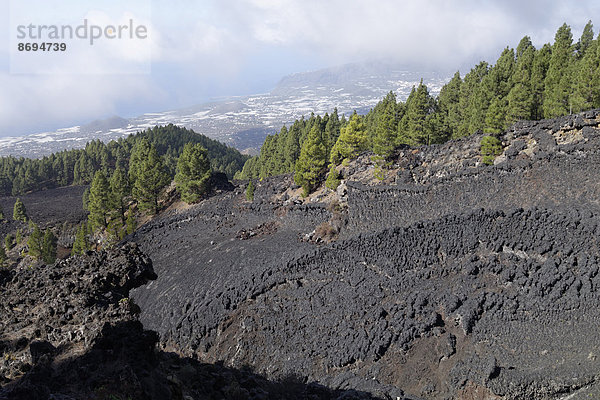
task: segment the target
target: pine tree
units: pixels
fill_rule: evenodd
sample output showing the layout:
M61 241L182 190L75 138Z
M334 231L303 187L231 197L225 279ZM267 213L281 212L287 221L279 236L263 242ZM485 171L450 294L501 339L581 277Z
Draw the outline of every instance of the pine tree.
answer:
M142 163L147 159L150 152L151 147L149 142L145 137L141 139L136 141L134 146L131 152L128 175L129 175L129 182L134 183L137 179L140 173L142 167Z
M460 123L458 129L458 133L457 137L462 137L467 136L473 133L478 129L483 127L488 105L487 100L481 94L482 90L481 88L483 80L489 71L489 65L485 62L481 62L475 67L465 76L460 88L459 106L460 114Z
M211 174L210 165L206 149L199 144L188 143L184 147L183 152L177 163L177 172L175 176L175 180L177 188L181 195L181 199L187 203L194 203L198 201L204 193L208 192L209 186L209 182Z
M300 133L300 126L297 120L291 127L288 131L288 134L286 138L284 157L285 159L286 171L293 171L297 160L300 154L300 145L299 141ZM248 179L258 177L258 175L254 176L248 176Z
M276 172L277 164L276 160L277 144L277 137L273 135L268 135L262 145L259 159L260 161L260 170L259 177L262 179L274 175Z
M593 25L591 19L586 25L582 33L581 37L575 47L577 52L577 56L579 59L583 58L586 54L592 43L594 39Z
M550 64L551 54L552 50L550 44L545 44L541 49L535 52L530 83L532 98L532 118L536 120L543 118L544 114L543 106L544 102L545 82L548 69Z
M300 155L296 165L294 179L297 184L303 187L305 197L313 190L319 179L326 165L326 159L327 153L321 133L315 124L310 131L302 146ZM344 133L342 133L338 142L340 141Z
M333 113L329 117L325 127L325 143L329 154L330 152L337 141L340 134L340 129L341 129L339 117L337 108L335 108ZM329 155L328 153L328 159Z
M254 192L255 188L253 183L252 180L249 180L246 190L245 194L248 201L253 201L254 199Z
M501 141L497 138L493 136L484 136L481 141L480 148L483 163L488 165L492 165L495 159L498 155L502 154L502 145Z
M9 251L13 248L15 239L14 235L13 235L10 233L8 233L5 238L5 247L7 251Z
M73 175L74 175L74 183L82 185L87 184L91 182L93 178L95 170L92 159L89 157L85 151L82 151L76 163L75 163Z
M28 218L25 206L22 201L18 198L17 198L14 205L13 210L13 219L17 221L27 222L29 218Z
M27 242L28 250L28 254L32 257L37 258L35 259L40 259L42 255L42 243L43 237L40 228L34 223L33 231L29 238Z
M509 125L517 121L522 120L530 119L531 117L533 105L533 99L530 91L526 83L517 83L511 90L507 98L506 123L505 125Z
M142 160L138 168L134 174L136 177L132 190L134 198L138 201L139 208L144 211L154 214L158 211L158 198L161 191L170 181L169 176L165 170L162 161L155 148L152 145L146 159Z
M526 36L521 41L517 49L517 62L514 73L512 77L512 87L507 97L506 126L507 126L519 120L532 119L534 110L534 101L532 85L532 77L535 54L535 49L531 43L530 38Z
M122 225L125 225L126 220L125 213L127 209L127 198L131 191L127 174L124 169L117 167L111 176L110 181L110 208L112 211L113 217L120 218Z
M331 151L330 159L333 164L338 164L345 159L351 159L357 157L360 152L367 149L368 141L366 126L362 118L355 112L351 117L347 125L341 128L340 136L333 147ZM319 165L319 169L324 168L325 163ZM304 151L304 146L302 150Z
M569 95L571 87L571 70L573 59L573 49L571 28L564 23L558 30L555 36L555 41L552 47L552 53L548 70L545 82L544 101L543 105L544 115L547 118L552 118L568 114L570 112Z
M131 213L127 216L126 221L126 231L128 235L134 233L136 228L136 220L133 214Z
M500 97L496 97L491 103L489 107L486 115L485 124L485 131L489 133L500 133L503 129L505 124L506 118L507 104L506 99Z
M87 237L88 236L87 227L87 223L83 222L79 227L76 234L75 241L73 245L72 252L70 252L74 255L79 254L83 254L83 252L87 251L90 247Z
M575 67L574 71L575 77L571 95L570 102L573 108L573 112L578 112L593 108L600 107L600 48L599 41L596 40L586 45L586 50L585 54Z
M99 228L106 228L108 224L108 217L110 210L110 195L111 195L109 183L104 172L102 171L97 171L93 179L90 189L88 209L90 214L88 218L92 230L95 230Z
M332 190L336 190L339 185L340 185L341 181L341 176L340 172L336 169L335 165L331 164L330 167L325 183L326 187Z
M375 117L375 126L372 141L372 148L375 153L385 158L389 157L394 150L397 140L398 113L397 112L398 107L395 94L391 91L378 106L381 106L379 111Z
M45 264L52 264L56 261L57 247L57 239L50 228L46 229L43 237L42 248L42 258Z
M445 130L448 136L454 138L458 137L459 128L461 115L459 105L460 93L460 89L462 82L459 72L456 72L452 79L442 88L438 97L438 103L440 112L442 116L442 130Z
M513 83L513 76L515 68L515 54L514 50L507 47L503 51L494 66L490 69L488 74L484 79L482 83L487 93L487 97L490 103L495 97L504 98L508 95Z
M401 144L417 145L422 144L432 144L432 133L427 122L427 117L433 109L433 100L429 94L427 88L421 81L417 88L413 88L406 103L406 111L399 125L399 132L398 139Z

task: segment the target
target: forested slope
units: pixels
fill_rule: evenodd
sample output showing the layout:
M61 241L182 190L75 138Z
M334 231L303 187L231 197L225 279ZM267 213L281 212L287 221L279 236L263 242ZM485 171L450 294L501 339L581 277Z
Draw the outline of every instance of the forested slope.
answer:
M64 186L90 184L96 171L103 170L108 173L118 168L128 169L132 150L137 142L146 139L157 151L170 175L174 177L177 160L186 143L198 143L207 149L213 171L225 172L229 177L241 169L248 157L243 155L236 150L221 143L187 129L172 125L159 126L140 132L125 139L114 140L108 143L97 140L88 143L83 150L67 150L39 159L7 157L0 158L0 195L17 195L33 191Z
M515 49L507 47L502 52L495 64L482 61L463 76L458 72L442 89L438 97L433 97L422 83L414 88L405 102L397 100L392 91L365 116L353 114L348 120L338 117L337 111L323 116L312 116L297 121L288 128L284 126L278 134L267 137L259 155L247 161L238 178L261 178L287 172L296 172L296 182L304 187L306 193L310 192L324 176L328 168L334 174L333 167L365 150L373 151L383 168L397 146L404 144L414 146L440 143L467 136L479 131L495 136L517 121L557 117L593 108L600 107L600 39L595 37L591 20L585 27L579 40L574 42L570 26L564 24L557 30L554 42L535 49L530 38L525 36Z

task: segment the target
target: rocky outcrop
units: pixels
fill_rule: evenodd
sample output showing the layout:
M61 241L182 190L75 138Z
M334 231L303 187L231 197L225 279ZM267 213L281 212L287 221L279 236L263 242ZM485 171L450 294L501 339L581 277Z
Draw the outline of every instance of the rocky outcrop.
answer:
M369 393L352 390L331 390L322 385L310 383L291 374L278 381L271 381L247 368L239 369L229 368L219 363L209 364L157 350L158 334L145 329L137 319L139 308L128 296L130 290L156 278L149 258L142 254L135 245L127 244L118 249L69 258L54 265L22 270L0 269L0 289L2 297L0 312L0 400L78 400L99 399L162 400L171 399L182 400L211 398L222 399L318 399L322 400L347 399L375 399Z
M437 146L401 150L394 165L397 170L396 184L367 185L350 179L347 183L348 191L348 227L344 236L349 237L359 232L368 232L386 227L405 226L418 221L437 218L462 211L481 208L492 209L509 209L517 207L585 207L600 210L600 170L596 167L600 162L600 111L592 111L578 115L536 122L518 123L501 137L505 148L504 153L497 158L494 167L480 163L479 145L482 135L476 135Z
M270 381L248 369L232 369L219 364L206 364L170 353L157 351L158 334L145 330L137 318L139 309L128 296L130 290L156 278L150 260L139 251L137 246L128 244L119 249L70 258L54 265L31 269L16 270L0 269L0 288L2 295L2 308L0 312L0 399L36 400L59 399L65 400L114 399L148 400L220 398L237 399L373 399L368 393L356 391L332 390L317 384L309 384L291 374L280 381Z
M55 359L79 354L96 342L108 324L134 320L139 310L128 298L129 291L155 277L150 260L139 252L136 246L129 245L113 251L89 254L85 256L69 258L50 266L3 270L0 285L2 300L0 307L0 346L3 356L0 367L0 376L4 384L17 380L41 363L47 363ZM9 387L7 393L13 392Z

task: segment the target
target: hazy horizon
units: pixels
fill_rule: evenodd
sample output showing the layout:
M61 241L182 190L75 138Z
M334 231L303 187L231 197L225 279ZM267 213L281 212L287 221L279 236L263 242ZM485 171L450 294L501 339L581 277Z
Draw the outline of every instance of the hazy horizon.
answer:
M114 115L127 118L146 113L184 108L220 97L239 96L268 92L286 75L352 63L383 59L418 69L451 71L460 70L462 75L475 63L482 60L494 63L504 46L515 47L523 36L529 35L536 47L552 41L557 28L565 22L571 26L575 42L588 20L599 14L600 5L588 0L575 3L564 1L499 2L489 1L404 1L382 0L375 4L363 0L349 1L334 0L326 2L290 0L191 1L177 0L166 4L155 1L135 0L127 3L129 13L136 17L136 6L151 6L151 19L139 19L147 24L151 33L151 53L146 60L150 66L150 74L11 74L9 53L12 34L9 30L11 5L9 0L0 0L0 50L0 137L21 135L77 125ZM83 3L67 0L24 0L32 14L26 16L36 23L54 23L41 10L53 2L63 7ZM98 19L111 13L118 2L110 0L92 6L84 16ZM84 61L90 65L101 63L103 54L97 51Z

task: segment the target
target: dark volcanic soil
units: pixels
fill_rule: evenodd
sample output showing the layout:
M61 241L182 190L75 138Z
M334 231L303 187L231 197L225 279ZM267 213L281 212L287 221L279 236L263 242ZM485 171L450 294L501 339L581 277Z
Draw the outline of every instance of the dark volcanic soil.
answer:
M78 224L87 217L87 213L83 209L82 199L86 186L71 186L68 187L46 190L18 196L23 202L26 208L29 218L43 227L48 226L59 226L66 222L73 225ZM17 228L23 226L20 222L14 221L12 217L14 204L17 197L0 197L0 205L7 221L0 223L0 234L3 236Z
M118 249L69 258L54 265L16 271L0 269L0 291L2 298L0 309L0 394L1 400L112 400L253 399L257 400L312 399L318 400L351 399L372 399L369 394L356 391L335 391L318 384L306 384L303 380L291 375L280 381L274 382L252 372L251 368L237 369L228 368L220 364L204 364L195 360L156 350L158 334L147 330L136 320L139 309L128 297L129 290L156 278L150 260L138 251L136 246L126 245Z
M395 164L398 174L395 185L370 187L347 183L348 221L337 244L317 245L300 240L321 223L333 217L323 204L297 205L272 197L290 185L289 176L260 182L253 203L245 203L242 186L181 213L164 216L146 225L132 238L153 260L158 279L132 293L142 309L141 319L145 327L159 331L163 347L210 362L220 361L235 367L247 365L273 379L293 374L335 389L354 388L385 398L407 394L421 398L562 398L581 398L597 390L600 295L598 291L600 190L598 112L593 112L557 120L523 124L504 134L505 152L491 168L480 163L478 136L440 146L402 152Z
M244 184L219 186L218 194L184 210L175 209L147 223L117 249L63 260L51 267L0 269L0 359L1 399L284 399L584 399L600 395L600 159L600 111L553 120L519 124L501 136L505 150L492 167L481 164L478 135L439 146L399 150L384 185L375 181L368 155L349 164L345 181L335 194L314 195L309 202L297 200L290 175L258 181L253 203L245 201ZM67 188L23 198L33 221L43 224L62 219L78 222L83 188ZM318 244L320 231L339 240L331 244ZM316 203L319 198L338 198L342 205ZM0 201L7 214L13 203L6 199ZM46 200L64 194L70 200L58 202Z

